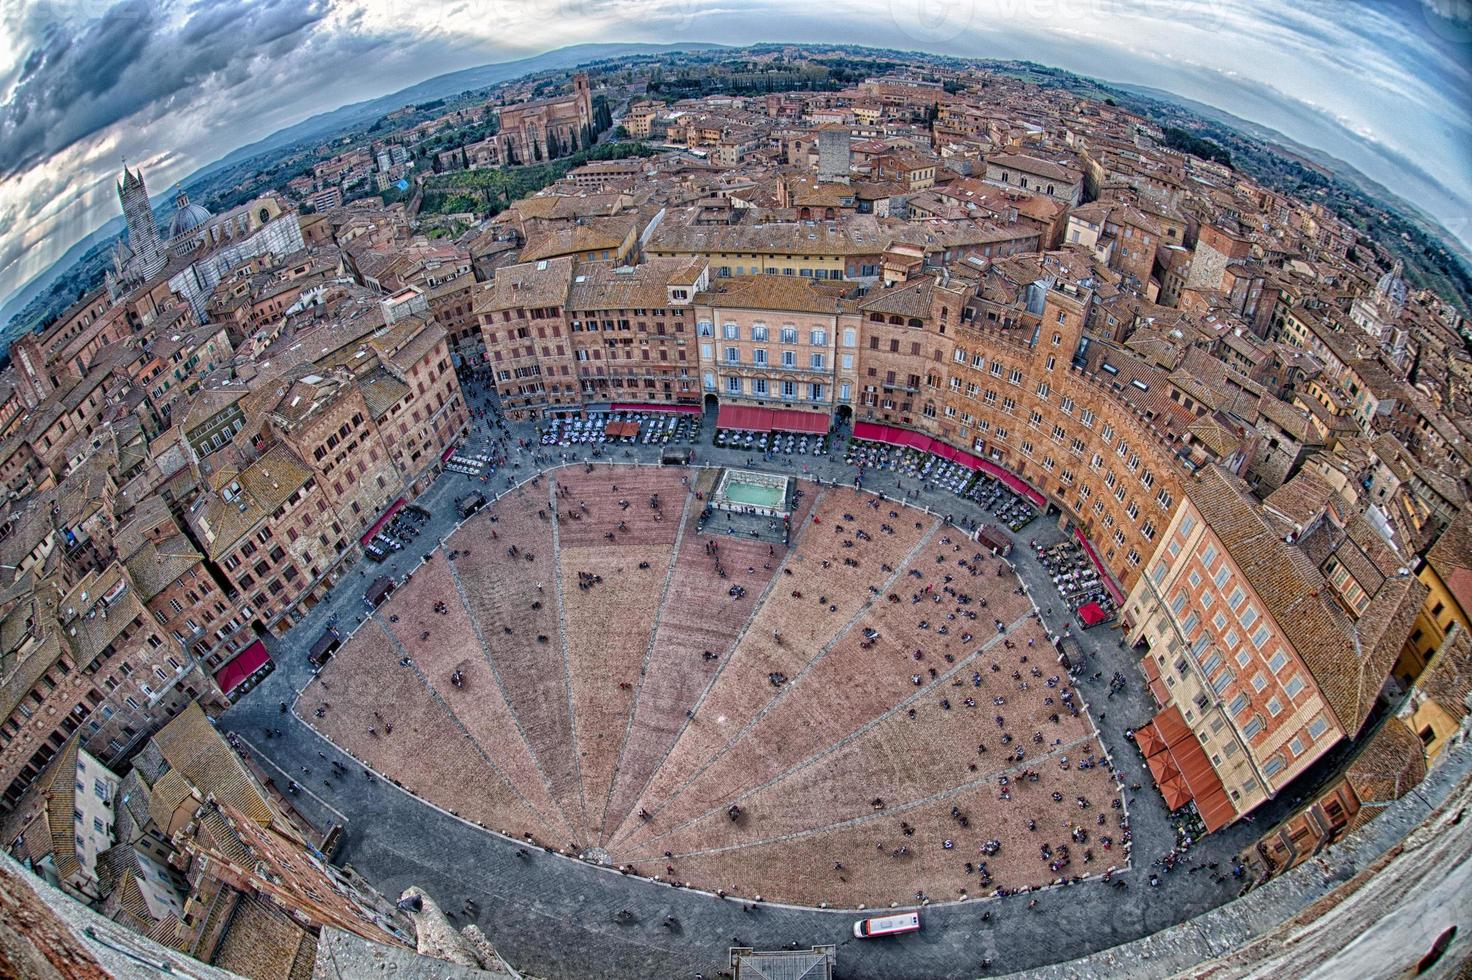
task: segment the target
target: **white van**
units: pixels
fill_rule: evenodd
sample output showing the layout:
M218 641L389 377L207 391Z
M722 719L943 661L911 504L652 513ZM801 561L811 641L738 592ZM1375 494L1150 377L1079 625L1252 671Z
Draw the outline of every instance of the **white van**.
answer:
M856 922L853 927L853 935L858 938L874 938L911 932L920 930L920 922L918 911L896 915L870 918Z

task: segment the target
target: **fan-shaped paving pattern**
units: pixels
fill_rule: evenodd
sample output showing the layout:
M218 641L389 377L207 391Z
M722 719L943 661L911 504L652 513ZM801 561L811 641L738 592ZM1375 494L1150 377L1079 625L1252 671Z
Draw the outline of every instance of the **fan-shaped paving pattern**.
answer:
M715 480L712 471L605 466L565 468L507 495L467 523L352 639L323 675L344 692L319 726L325 734L421 796L496 828L608 857L643 874L775 900L848 905L952 899L1097 871L1123 861L1118 797L1085 715L1070 706L1070 685L1011 568L927 514L848 489L802 484L790 545L699 531L702 499ZM393 735L366 734L392 719Z

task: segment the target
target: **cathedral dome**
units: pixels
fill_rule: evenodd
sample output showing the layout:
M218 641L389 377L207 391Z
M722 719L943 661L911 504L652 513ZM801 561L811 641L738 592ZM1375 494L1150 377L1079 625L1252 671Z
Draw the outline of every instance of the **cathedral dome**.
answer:
M201 226L210 219L211 213L201 205L190 203L186 193L180 185L176 185L176 210L170 224L169 239L174 240L188 234Z
M1407 286L1402 276L1403 264L1398 259L1391 270L1381 277L1377 284L1376 291L1378 297L1395 310L1400 310L1406 305L1407 297Z
M173 239L185 235L199 227L209 220L211 213L201 205L188 203L175 212L169 227L169 238Z

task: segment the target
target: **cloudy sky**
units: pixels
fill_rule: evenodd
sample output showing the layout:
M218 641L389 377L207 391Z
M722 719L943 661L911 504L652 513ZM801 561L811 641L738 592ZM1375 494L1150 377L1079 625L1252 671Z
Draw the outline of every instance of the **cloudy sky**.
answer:
M178 180L236 148L320 111L388 93L436 74L584 42L623 41L682 42L843 41L979 57L1024 58L1115 81L1150 85L1223 108L1342 158L1429 211L1465 243L1472 240L1472 34L1426 14L1423 3L1457 4L1458 0L1082 0L831 0L819 5L769 0L164 0L8 0L0 4L0 302L119 211L112 183L122 159L143 166L156 201Z

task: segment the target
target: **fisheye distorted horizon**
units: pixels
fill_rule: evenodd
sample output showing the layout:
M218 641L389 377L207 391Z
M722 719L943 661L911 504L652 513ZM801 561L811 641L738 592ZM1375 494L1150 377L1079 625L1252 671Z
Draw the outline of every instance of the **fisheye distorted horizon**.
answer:
M1340 3L1312 0L1289 6L1253 0L843 0L817 8L765 0L730 7L713 0L424 0L305 0L195 0L178 4L152 0L28 0L0 11L0 302L53 264L68 248L117 214L112 180L123 158L146 169L155 194L237 148L318 113L385 94L448 71L526 57L571 44L609 42L752 44L766 42L854 43L967 57L1029 60L1116 82L1153 87L1219 108L1339 158L1431 215L1464 244L1472 244L1472 102L1472 34L1431 12L1436 0Z

